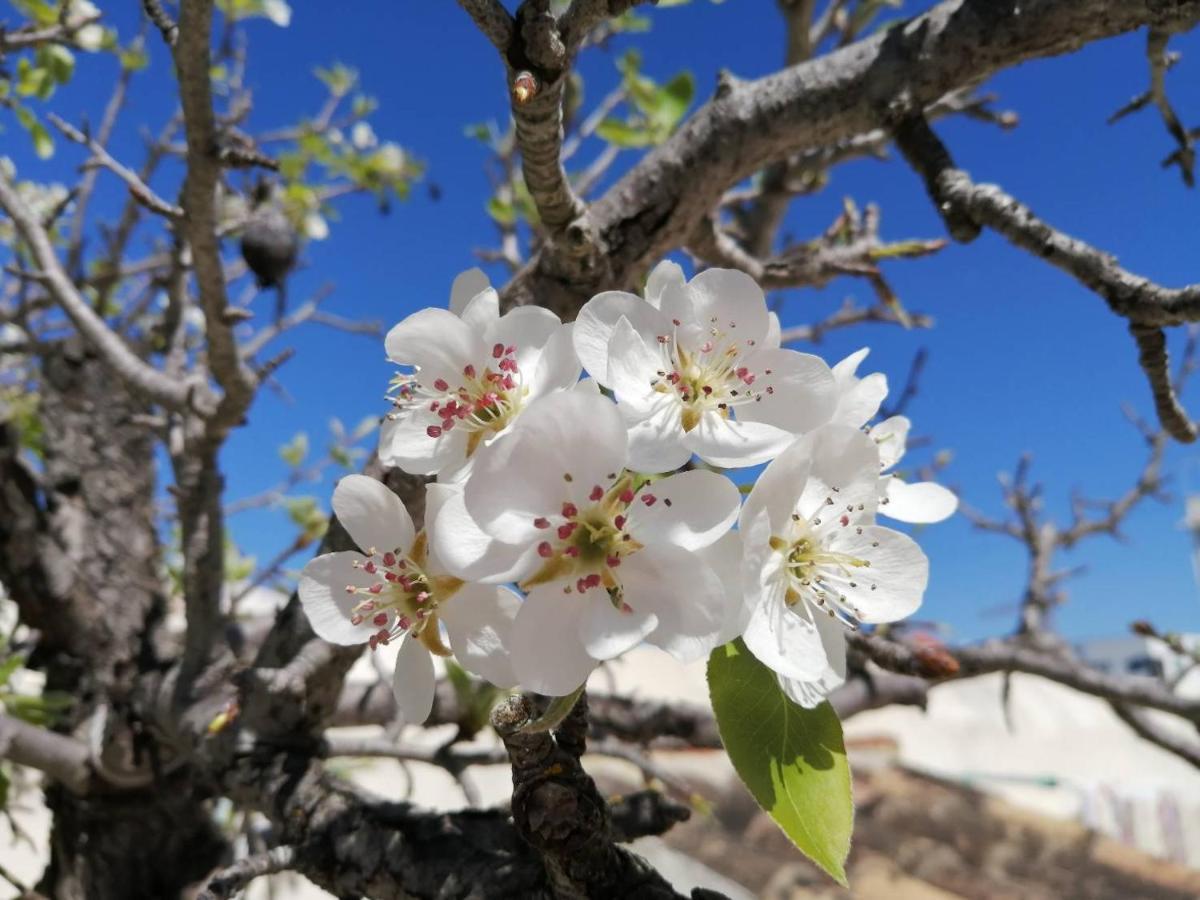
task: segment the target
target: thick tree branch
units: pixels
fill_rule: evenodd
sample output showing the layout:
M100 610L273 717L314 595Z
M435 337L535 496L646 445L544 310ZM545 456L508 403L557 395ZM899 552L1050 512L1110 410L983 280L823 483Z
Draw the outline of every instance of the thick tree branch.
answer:
M614 843L609 808L580 764L587 727L587 700L584 694L554 734L525 730L536 718L528 700L519 695L499 704L492 714L492 723L504 742L513 770L512 816L517 833L541 854L554 897L574 900L592 897L637 896L647 898L674 898L679 896L652 868Z
M89 791L92 775L88 745L80 741L27 723L0 713L0 758L39 770L77 794L83 794Z
M891 104L902 94L913 109L923 109L949 94L1026 60L1071 52L1087 43L1149 25L1184 28L1200 14L1198 0L1168 3L1161 0L1048 0L1033 5L1015 0L947 0L924 14L843 49L753 82L730 83L591 207L587 219L602 255L576 259L559 247L545 247L503 291L507 304L539 302L569 317L598 289L631 284L650 263L688 239L701 219L717 206L724 192L771 161L833 145L892 124Z

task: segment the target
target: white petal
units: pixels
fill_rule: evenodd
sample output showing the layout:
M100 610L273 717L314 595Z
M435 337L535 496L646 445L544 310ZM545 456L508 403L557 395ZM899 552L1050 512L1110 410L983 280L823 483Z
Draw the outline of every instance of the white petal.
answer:
M557 316L549 310L539 306L522 306L511 310L495 322L484 334L484 343L494 359L493 347L498 343L504 347L513 346L518 367L525 377L533 374L542 349L563 326Z
M715 411L703 413L697 426L683 436L683 443L704 460L710 464L722 467L745 467L763 463L777 455L794 440L794 435L768 424L756 422L726 419Z
M781 602L759 604L753 611L742 638L749 650L764 664L780 675L788 678L810 681L820 678L829 664L817 626L808 617L805 605L801 603L792 608Z
M868 561L871 566L852 570L853 574L833 582L833 589L845 597L844 604L852 608L859 620L866 623L893 622L910 615L919 608L928 580L928 560L915 541L902 533L880 526L863 527L861 536L850 529L844 529L835 534L828 545L831 550Z
M449 601L440 607L439 614L447 629L450 645L459 663L467 670L502 688L510 688L517 683L508 650L512 626L521 604L516 594L507 588L472 584L466 584Z
M486 354L480 334L461 319L446 309L427 308L414 313L392 328L384 340L389 358L399 364L419 367L421 380L430 382L442 377L453 385L461 382L464 367L482 361Z
M620 405L643 413L655 404L663 396L655 391L652 384L662 366L662 357L650 348L633 327L628 319L622 316L615 325L609 347L608 364L608 384Z
M653 612L643 609L617 610L604 589L591 589L584 594L587 605L586 611L578 620L579 636L588 654L599 660L611 659L635 647L659 626L658 618Z
M868 355L870 350L867 346L847 356L833 366L832 371L840 387L849 387L852 380L856 378L857 368Z
M830 424L811 433L812 465L798 507L799 513L807 518L816 516L822 520L821 530L853 524L871 524L878 502L878 448L868 436L857 429L842 425Z
M647 547L625 558L619 570L623 600L636 610L653 613L657 617L658 626L646 639L685 663L706 656L716 645L726 614L725 591L720 579L704 562L700 555L666 544Z
M831 371L821 357L784 349L767 349L747 357L743 362L757 377L752 389L759 392L759 399L738 409L739 419L767 423L794 434L804 433L829 421L838 405L839 394ZM773 388L768 394L767 387Z
M785 693L792 701L805 708L815 708L825 701L834 690L846 682L846 646L845 627L828 616L815 613L814 622L820 635L828 662L827 666L819 676L811 680L788 679L780 676L779 681Z
M372 547L384 552L398 549L406 552L413 542L415 531L411 516L398 497L383 484L368 476L353 474L345 477L338 482L332 498L332 507L339 521L362 550L367 551Z
M499 300L497 292L492 288L488 287L472 298L467 304L461 315L463 322L469 326L474 333L482 335L499 320Z
M406 413L394 419L385 419L380 430L379 451L380 459L385 465L395 467L413 475L426 475L439 473L443 468L464 462L469 434L463 429L454 429L432 439L426 431L429 425L438 425L440 421L424 410L414 413Z
M657 308L660 304L661 295L668 285L682 286L687 282L682 268L676 263L670 260L664 260L655 266L648 276L644 291L645 300Z
M528 382L529 392L525 402L530 402L540 396L558 390L572 389L578 381L581 373L581 367L574 348L571 325L559 325L547 342L539 355L532 379Z
M331 643L348 646L366 642L376 629L367 623L356 626L351 623L351 609L363 600L361 596L348 594L345 589L348 584L366 588L374 582L374 578L352 564L364 560L360 554L350 551L319 555L306 565L299 580L298 591L303 609L315 634L322 639Z
M769 323L767 333L762 343L763 349L775 349L780 347L781 343L781 324L778 314L773 311L769 311Z
M697 550L714 542L729 530L737 517L740 505L740 491L729 478L709 471L695 470L676 474L644 486L636 497L628 515L627 531L643 544L673 544L688 550ZM654 498L650 506L645 501L649 498Z
M523 603L513 625L511 651L514 668L520 684L526 689L551 696L566 696L586 681L598 661L588 655L579 636L579 619L587 610L587 602L576 594L564 595L560 585L541 585L531 590Z
M638 472L654 473L671 471L680 467L691 458L692 452L683 442L684 435L681 422L681 405L664 396L648 416L630 424L628 432L629 448L628 468Z
M765 512L768 517L767 538L772 533L784 534L790 517L797 506L812 467L812 451L814 439L811 435L795 441L767 465L756 481L740 513L740 528L745 533L756 516Z
M482 269L476 267L458 274L452 284L449 303L449 310L456 315L462 316L471 300L484 291L490 288L490 281Z
M828 662L824 671L817 678L810 680L791 679L779 676L779 682L785 693L792 701L805 708L815 708L825 701L834 690L844 684L846 679L846 650L845 627L826 616L817 615L814 621L821 636Z
M655 335L670 332L669 324L653 306L641 298L624 292L611 291L599 294L584 304L576 320L573 335L576 351L585 370L601 385L608 386L607 369L610 339L618 320L623 316L629 319L635 330L645 338L653 340Z
M841 394L833 421L856 428L861 427L877 413L888 392L886 376L881 373L873 373L858 381Z
M737 269L705 269L687 284L692 297L695 320L706 328L715 326L745 345L754 346L763 344L770 328L769 315L762 289L750 276Z
M431 550L440 564L450 573L463 580L496 583L507 583L520 580L533 572L538 563L535 545L504 543L496 540L482 530L467 512L462 492L454 492L445 498L429 528Z
M465 488L466 510L485 532L509 543L521 543L535 538L538 532L533 523L536 518L558 515L565 500L582 504L594 485L609 485L626 464L626 430L615 405L606 398L578 391L564 391L541 398L524 411L509 434L479 452L474 471Z
M740 636L746 627L751 611L742 586L742 568L743 546L740 531L729 531L704 551L704 559L720 580L725 592L725 612L722 626L716 640L719 646Z
M880 462L881 470L885 471L893 467L904 455L908 436L911 426L910 420L903 416L893 416L872 427L869 432L870 437L875 441L879 449Z
M424 513L424 521L427 532L431 530L430 526L435 522L445 502L455 495L461 495L462 488L461 484L431 482L426 485Z
M392 687L397 709L396 719L403 724L421 724L427 719L431 711L435 693L435 672L430 654L420 641L406 636L402 642L396 661Z
M894 476L887 476L886 481L886 503L881 503L877 512L897 520L917 524L930 524L943 521L957 510L958 499L949 489L932 482L906 483Z

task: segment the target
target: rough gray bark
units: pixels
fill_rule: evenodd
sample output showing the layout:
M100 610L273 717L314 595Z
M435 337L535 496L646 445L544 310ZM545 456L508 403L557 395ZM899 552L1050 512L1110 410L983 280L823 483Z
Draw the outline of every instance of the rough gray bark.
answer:
M1200 16L1200 4L1190 0L1002 0L948 0L921 15L847 47L749 83L724 77L711 100L684 123L676 134L637 165L570 227L580 243L569 252L554 244L540 251L503 291L504 300L512 304L539 303L569 317L596 291L634 283L651 262L685 241L728 189L774 160L847 141L893 123L898 111L921 110L953 91L978 84L997 71L1031 60L1073 52L1086 44L1147 26L1178 28Z
M162 779L153 771L161 762L133 701L139 679L165 665L157 633L165 609L160 577L160 554L153 506L155 489L154 438L140 419L147 409L137 395L113 390L115 379L100 358L76 338L47 347L43 355L41 391L45 457L39 484L28 472L5 484L3 503L17 524L5 545L0 572L25 621L42 633L35 658L46 671L48 689L71 692L79 700L61 729L85 736L86 760L104 776L89 778L85 794L80 783L48 790L47 801L54 818L50 863L40 890L61 900L158 899L175 896L214 865L224 850L204 800L187 779ZM23 525L37 524L35 545L20 547L29 537ZM24 559L19 572L12 563Z

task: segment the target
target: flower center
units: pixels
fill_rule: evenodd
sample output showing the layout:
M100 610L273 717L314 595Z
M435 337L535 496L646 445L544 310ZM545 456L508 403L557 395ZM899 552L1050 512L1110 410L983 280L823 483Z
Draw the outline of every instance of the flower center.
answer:
M829 543L840 528L852 528L850 514L856 509L851 506L842 515L833 509L827 514L837 516L836 524L821 530L822 516L834 502L832 496L809 517L793 514L789 533L783 536L775 535L770 538L770 546L782 557L784 576L787 580L786 604L793 606L802 601L822 610L851 630L857 630L857 620L862 619L862 612L846 596L846 588L858 589L860 579L870 578L871 560L831 549ZM877 590L877 583L872 580L867 582L871 591ZM860 535L861 526L853 526ZM872 542L874 548L879 542Z
M539 570L519 586L525 590L539 584L562 580L568 581L563 592L585 594L592 589L603 588L616 608L626 608L621 595L620 580L616 572L624 558L641 549L642 545L625 531L630 506L636 502L651 507L659 498L648 490L637 491L634 475L609 475L609 486L595 485L589 494L590 505L581 510L571 501L562 503L561 515L552 518L540 517L534 520L535 526L547 532L547 538L538 543L537 552L545 561Z
M430 652L447 657L451 653L442 642L439 633L437 611L464 583L455 578L431 576L424 571L427 554L427 539L424 530L418 534L409 553L405 555L400 548L383 552L370 548L364 561L353 564L377 580L367 586L346 585L346 593L362 598L351 610L351 624L360 625L368 622L377 629L368 640L371 650L385 645L407 633L421 640Z
M434 441L458 427L469 432L467 454L468 458L487 435L500 432L508 425L519 410L528 389L524 386L515 356L516 347L498 343L493 346L489 363L480 369L473 365L464 366L459 384L451 385L446 379L422 380L419 372L394 375L388 394L394 394L392 402L397 411L389 415L390 419L423 409L435 414L441 424L428 426L425 433Z
M690 351L681 345L678 334L679 320L675 320L676 333L657 336L662 363L651 383L655 391L675 396L683 405L682 424L685 431L690 431L696 427L705 413L713 411L727 419L732 409L746 403L761 401L762 396L775 393L772 385L753 387L760 377L773 375L770 369L755 373L741 363L742 357L755 348L755 340L739 341L733 333L737 323L729 322L727 330L721 328L715 316L698 346Z

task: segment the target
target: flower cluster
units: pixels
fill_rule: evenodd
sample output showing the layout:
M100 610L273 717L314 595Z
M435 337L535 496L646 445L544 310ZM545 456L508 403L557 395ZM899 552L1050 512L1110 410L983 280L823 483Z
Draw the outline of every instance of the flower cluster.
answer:
M406 368L392 382L393 409L381 433L380 459L409 473L437 476L427 489L424 530L418 531L397 497L365 475L343 478L333 495L334 512L363 552L331 553L311 561L300 580L300 598L318 636L338 644L399 645L394 687L401 714L408 721L424 721L433 700L433 657L454 655L462 666L497 685L563 696L580 686L597 665L647 641L685 662L701 659L717 646L740 636L798 704L814 706L845 678L845 631L910 615L921 603L928 576L927 559L911 537L876 523L877 514L923 524L947 518L957 506L954 494L933 483L907 483L891 472L904 453L910 422L898 415L867 428L887 394L884 375L857 376L866 349L830 368L821 358L780 347L780 328L756 282L738 271L710 269L687 281L679 266L665 261L650 274L644 296L605 292L586 303L573 326L537 306L500 313L498 296L478 269L455 280L448 309L423 309L396 325L385 338L389 359ZM765 463L747 498L725 469L745 469Z

